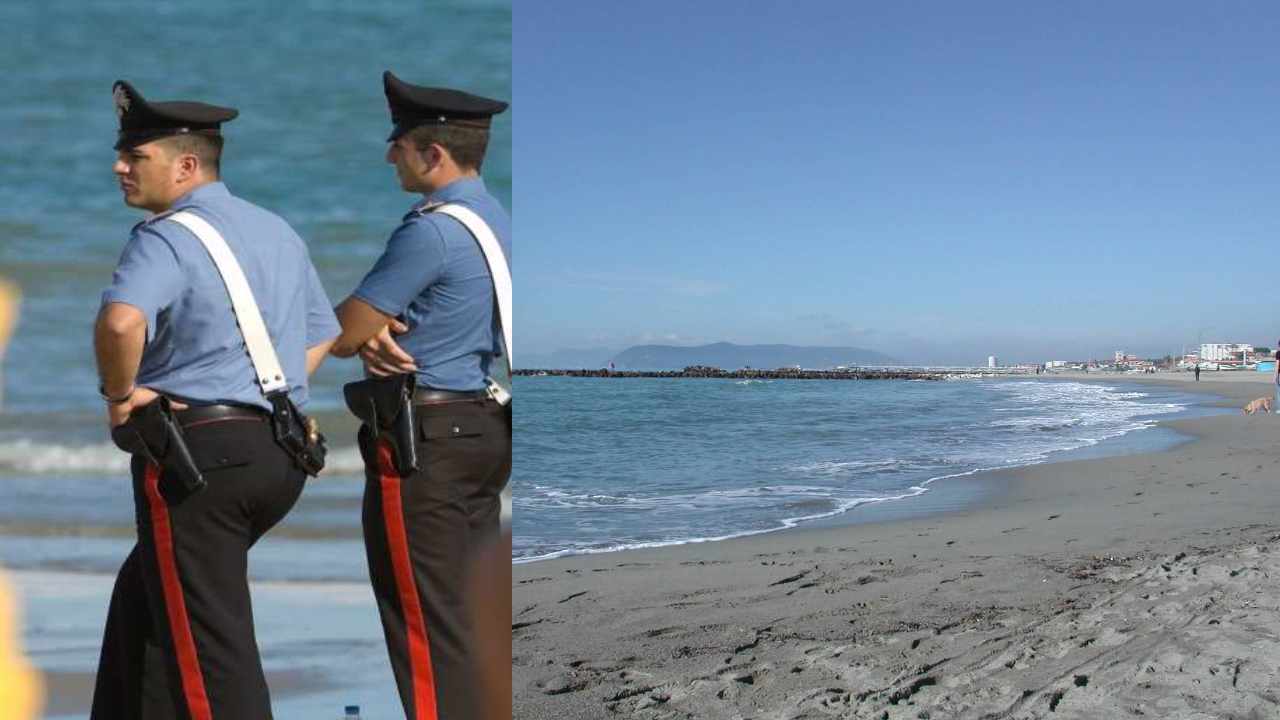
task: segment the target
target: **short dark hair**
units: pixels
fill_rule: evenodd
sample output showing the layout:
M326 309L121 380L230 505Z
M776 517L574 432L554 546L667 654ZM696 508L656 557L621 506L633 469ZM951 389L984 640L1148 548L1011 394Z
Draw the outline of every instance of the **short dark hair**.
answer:
M167 137L162 139L173 152L180 154L192 154L197 156L201 166L215 177L220 176L220 160L223 147L223 137L219 135L210 135L198 133L187 133Z
M426 150L433 144L439 144L447 150L454 161L461 169L480 171L489 138L488 129L451 125L421 125L406 133L417 149Z

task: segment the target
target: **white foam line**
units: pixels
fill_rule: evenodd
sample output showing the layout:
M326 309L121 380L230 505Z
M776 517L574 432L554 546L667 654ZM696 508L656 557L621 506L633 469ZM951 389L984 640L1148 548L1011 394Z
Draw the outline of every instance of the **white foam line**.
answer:
M915 491L906 494L874 498L863 498L843 503L834 510L817 514L780 520L780 526L738 532L720 536L622 544L596 548L577 548L567 549L541 555L513 559L513 564L521 564L570 556L600 554L629 550L644 549L713 542L763 534L794 528L805 522L839 515L857 507L918 496L928 491L926 487L914 486L910 490Z
M0 471L7 475L16 474L90 476L105 474L128 474L130 456L109 443L70 445L37 442L29 439L20 439L12 442L0 443ZM357 447L341 446L330 449L329 460L323 473L327 475L362 474L364 466Z
M840 515L859 506L917 497L929 491L926 486L940 480L969 476L980 473L1044 464L1050 455L1094 446L1105 440L1121 437L1137 430L1148 429L1158 425L1160 421L1148 420L1129 428L1124 428L1098 439L1084 438L1082 443L1071 447L1047 451L1035 458L1022 460L999 466L985 467L930 478L911 488L914 492L891 497L860 499L842 505L831 511L814 515L782 520L780 526L770 528L745 531L712 537L624 544L595 548L572 548L534 556L513 559L513 564L523 564L571 556L601 554L639 549L646 549L720 541L769 533L793 528L804 522ZM1186 406L1171 403L1166 405L1186 410Z

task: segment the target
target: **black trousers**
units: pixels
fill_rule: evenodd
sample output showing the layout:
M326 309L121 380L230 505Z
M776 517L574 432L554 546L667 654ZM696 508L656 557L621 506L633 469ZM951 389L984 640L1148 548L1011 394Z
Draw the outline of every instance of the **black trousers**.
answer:
M468 400L416 406L418 471L403 478L396 472L386 440L373 442L366 427L360 432L360 444L366 465L363 527L370 574L391 662L407 720L470 720L477 717L479 677L472 619L476 608L467 592L475 558L500 539L500 495L511 472L511 431L503 408L491 400Z
M108 613L91 714L92 720L259 720L272 718L266 683L255 638L247 576L247 554L250 547L293 508L306 478L274 440L266 420L226 419L186 427L189 447L208 484L202 492L189 493L158 467L135 455L131 465L139 540L119 571Z

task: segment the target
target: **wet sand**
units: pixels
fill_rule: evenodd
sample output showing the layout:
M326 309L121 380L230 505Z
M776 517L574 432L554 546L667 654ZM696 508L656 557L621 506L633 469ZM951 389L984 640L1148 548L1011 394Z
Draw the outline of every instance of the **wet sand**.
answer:
M722 542L561 559L515 566L513 604L514 716L527 720L614 717L659 718L1037 718L1045 717L1280 718L1280 613L1275 613L1280 582L1280 417L1233 414L1165 423L1193 439L1167 452L1046 464L947 480L981 486L980 501L966 508L883 522L857 522L841 527L795 530ZM1259 373L1204 373L1198 385L1180 376L1088 376L1088 380L1177 383L1179 389L1221 394L1234 407L1270 391L1270 377Z

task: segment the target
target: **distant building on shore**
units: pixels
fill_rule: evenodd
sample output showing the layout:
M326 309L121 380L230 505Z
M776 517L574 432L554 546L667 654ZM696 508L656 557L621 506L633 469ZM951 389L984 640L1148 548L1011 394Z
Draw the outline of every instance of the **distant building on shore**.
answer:
M1117 366L1122 366L1131 365L1138 362L1140 359L1136 355L1128 353L1124 351L1115 351L1114 356L1114 364Z
M992 355L988 357L988 368L991 369L998 367L998 361L996 356Z
M1216 343L1212 344L1201 344L1200 349L1200 360L1208 362L1245 364L1254 350L1253 345L1240 343Z

